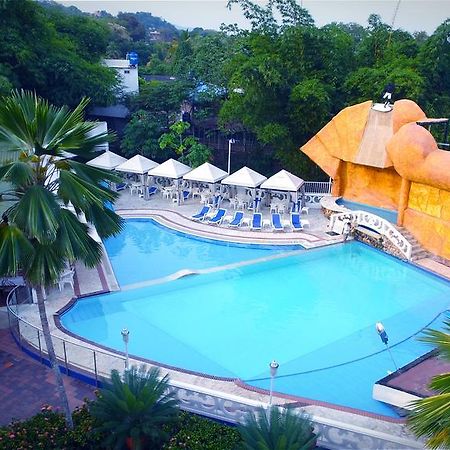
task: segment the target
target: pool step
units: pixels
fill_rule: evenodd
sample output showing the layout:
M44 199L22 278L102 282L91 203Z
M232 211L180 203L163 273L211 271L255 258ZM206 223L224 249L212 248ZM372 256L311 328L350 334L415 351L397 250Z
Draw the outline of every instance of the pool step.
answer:
M403 227L397 226L397 230L405 237L412 246L411 259L412 261L416 261L422 259L432 256L430 252L425 249L421 245L410 231Z

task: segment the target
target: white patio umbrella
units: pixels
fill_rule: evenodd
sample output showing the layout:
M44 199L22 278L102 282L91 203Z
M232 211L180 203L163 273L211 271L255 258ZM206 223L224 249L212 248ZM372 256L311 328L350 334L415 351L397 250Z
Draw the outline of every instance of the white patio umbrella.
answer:
M88 165L99 168L108 170L112 170L121 164L127 161L127 159L108 150L94 159L90 160L87 164Z
M148 171L157 166L159 164L141 155L135 155L133 157L116 167L115 170L123 172L132 173L141 175L141 180L144 187L144 198L148 199L147 182Z
M296 193L297 200L298 202L298 193L304 184L304 180L289 172L283 169L278 172L269 178L261 184L260 188L263 189L279 191L284 191Z

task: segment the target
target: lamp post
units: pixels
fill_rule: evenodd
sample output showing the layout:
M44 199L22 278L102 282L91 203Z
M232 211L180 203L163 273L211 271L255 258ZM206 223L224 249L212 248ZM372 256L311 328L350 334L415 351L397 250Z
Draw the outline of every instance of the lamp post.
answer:
M227 173L230 174L231 158L231 147L236 141L236 140L232 138L228 140L228 168Z
M270 372L270 377L271 375L270 384L270 389L269 402L269 406L273 405L272 404L273 389L274 379L276 375L277 371L279 367L279 363L276 363L278 362L274 360L269 364Z
M125 370L128 370L129 366L129 358L128 349L129 335L130 333L128 329L127 328L123 328L121 331L122 338L125 346L125 358L126 356L125 363Z
M388 341L389 339L386 331L382 323L377 321L376 326L376 330L381 340L385 345L387 350L388 350L390 356L396 370L396 371L400 371L399 370L396 364L389 346Z

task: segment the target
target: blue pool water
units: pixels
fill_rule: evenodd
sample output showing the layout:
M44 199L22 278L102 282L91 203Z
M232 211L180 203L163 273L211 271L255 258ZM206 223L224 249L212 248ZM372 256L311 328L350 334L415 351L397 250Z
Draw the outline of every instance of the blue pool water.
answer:
M397 223L397 211L388 209L375 207L360 203L354 202L341 198L336 201L337 204L348 208L352 210L360 210L368 212L379 216L392 223Z
M130 219L126 221L124 230L119 236L106 240L105 245L117 279L121 286L160 278L174 273L182 269L204 269L268 256L282 251L289 251L295 247L285 247L284 250L279 247L259 246L247 246L219 241L206 240L181 233L162 226L150 219Z
M189 277L153 286L83 299L62 316L62 324L70 331L108 347L123 350L120 331L124 326L130 330L130 353L169 365L218 376L240 378L253 386L269 388L268 363L274 359L281 363L275 385L277 391L360 409L384 415L396 416L391 408L372 399L372 385L394 367L375 330L375 322L382 321L388 333L397 365L402 366L426 352L428 348L412 337L428 324L439 328L442 318L439 313L449 308L450 283L356 242L306 252L230 270Z

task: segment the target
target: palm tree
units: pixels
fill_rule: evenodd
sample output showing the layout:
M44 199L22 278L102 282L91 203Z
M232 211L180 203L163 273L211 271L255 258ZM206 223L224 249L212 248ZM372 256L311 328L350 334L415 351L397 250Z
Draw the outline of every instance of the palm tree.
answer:
M101 391L98 399L90 406L90 412L101 424L98 431L107 432L107 438L104 444L107 448L122 449L126 444L136 450L140 450L143 445L147 448L161 448L161 444L168 437L161 426L176 419L178 411L178 402L173 397L173 393L167 393L169 379L167 375L160 379L160 370L154 367L147 371L144 365L138 369L134 366L129 370L125 371L123 381L117 369L111 372L111 383L106 385Z
M441 448L450 448L450 373L446 373L433 377L429 387L439 394L412 402L413 409L408 418L409 425L412 431L418 436L428 438L427 446L434 449ZM429 329L425 331L425 336L419 340L435 345L438 350L438 354L446 360L450 362L450 317L444 323L445 331L440 331Z
M250 413L246 423L238 427L243 442L242 447L243 450L308 450L315 447L317 437L313 430L313 426L311 421L306 415L302 414L298 415L292 409L285 409L281 410L277 407L272 407L269 409L259 408L256 413Z
M94 267L101 261L102 247L88 235L88 224L80 222L78 215L84 214L87 222L93 224L102 238L120 233L122 225L122 219L105 206L106 202L113 202L117 194L104 187L105 181L117 181L110 173L67 158L67 152L87 158L93 156L94 146L109 140L108 134L89 136L97 124L84 121L84 109L89 101L84 98L73 112L66 107L57 108L30 92L16 91L10 96L0 100L0 182L7 182L9 189L5 192L14 204L5 210L0 223L0 275L12 275L21 273L28 284L36 290L38 307L49 359L57 381L57 388L68 426L72 428L72 420L50 333L42 289L57 282L65 264L79 260L89 267Z

